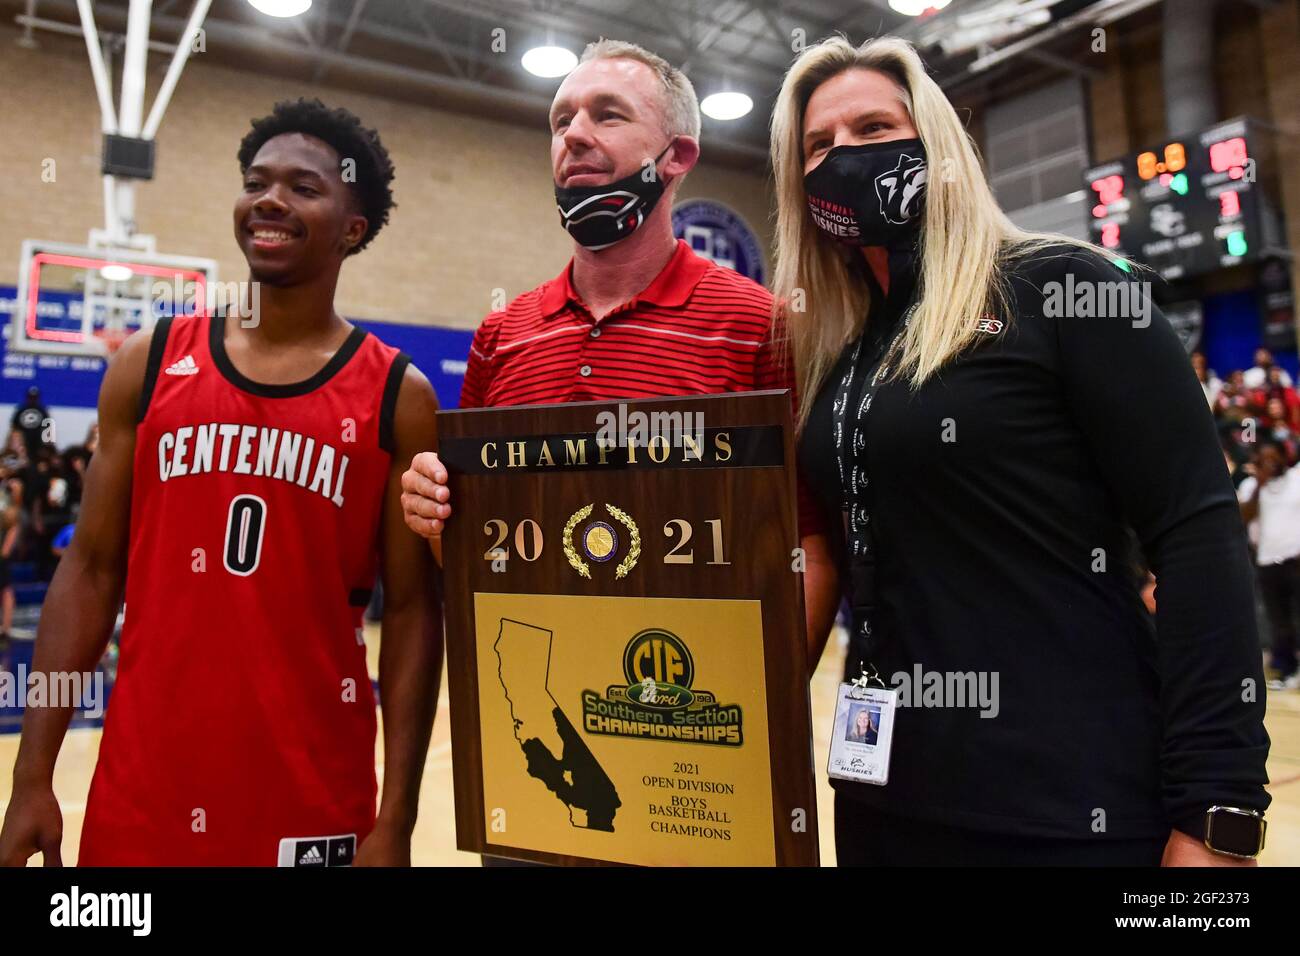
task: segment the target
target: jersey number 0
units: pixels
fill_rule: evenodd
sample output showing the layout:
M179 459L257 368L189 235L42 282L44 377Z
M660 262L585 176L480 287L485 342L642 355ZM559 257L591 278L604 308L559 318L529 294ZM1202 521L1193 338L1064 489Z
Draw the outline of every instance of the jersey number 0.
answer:
M230 573L240 576L247 576L253 573L259 565L266 518L266 502L256 495L239 495L232 499L229 510L224 551L224 565Z

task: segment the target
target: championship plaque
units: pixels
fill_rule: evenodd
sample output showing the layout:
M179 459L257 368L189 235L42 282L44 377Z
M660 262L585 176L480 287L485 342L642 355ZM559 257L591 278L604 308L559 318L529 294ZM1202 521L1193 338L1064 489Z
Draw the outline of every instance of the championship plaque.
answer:
M555 864L720 865L817 865L818 850L802 593L789 393L776 391L616 403L586 403L440 412L440 456L448 470L454 513L442 537L458 847L463 850Z

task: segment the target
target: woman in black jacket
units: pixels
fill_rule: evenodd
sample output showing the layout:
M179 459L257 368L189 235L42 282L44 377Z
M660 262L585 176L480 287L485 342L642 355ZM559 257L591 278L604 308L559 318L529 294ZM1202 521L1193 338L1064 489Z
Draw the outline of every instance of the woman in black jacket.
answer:
M775 292L783 308L799 385L800 460L825 507L827 532L809 552L808 599L813 659L819 656L842 592L854 609L847 679L873 667L899 691L887 785L836 780L836 841L841 864L1202 864L1239 862L1259 850L1266 805L1264 692L1245 535L1209 411L1181 344L1129 264L1083 242L1021 231L1001 213L957 116L908 43L887 37L856 47L835 37L803 52L785 79L771 127L778 210ZM1142 606L1126 542L1132 528L1159 583L1155 626ZM979 705L943 689L979 686Z

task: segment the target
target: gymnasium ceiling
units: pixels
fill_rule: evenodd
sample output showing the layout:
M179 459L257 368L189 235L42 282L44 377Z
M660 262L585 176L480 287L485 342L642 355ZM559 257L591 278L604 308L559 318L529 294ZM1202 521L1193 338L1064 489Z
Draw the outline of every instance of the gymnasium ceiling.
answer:
M206 22L206 54L219 54L224 64L325 84L347 85L366 91L514 121L542 123L558 81L535 78L520 68L519 56L534 44L553 43L578 51L590 40L605 36L638 42L686 69L701 96L729 87L753 96L755 109L743 119L726 123L705 118L705 135L711 158L738 163L761 162L766 152L766 119L797 39L809 42L838 31L856 41L887 32L916 42L932 72L948 90L988 83L1026 68L1084 75L1090 71L1071 55L1092 25L1105 24L1156 4L1159 0L954 0L948 8L921 18L898 14L883 0L317 0L303 16L281 21L258 13L243 0L214 0ZM56 30L75 34L79 23L76 0L0 0L2 19L32 30L37 43ZM192 0L154 0L151 27L152 63L164 61L164 49L182 33ZM110 56L119 62L129 0L95 0L93 13ZM505 53L493 51L493 38L505 40Z

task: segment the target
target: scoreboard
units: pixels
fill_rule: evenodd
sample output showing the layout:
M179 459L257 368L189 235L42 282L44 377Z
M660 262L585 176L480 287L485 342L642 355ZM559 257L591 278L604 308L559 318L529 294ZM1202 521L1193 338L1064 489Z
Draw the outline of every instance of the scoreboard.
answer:
M1195 276L1256 259L1265 240L1264 216L1266 207L1256 180L1256 153L1263 147L1244 118L1215 125L1199 134L1165 141L1155 148L1087 170L1090 239L1153 268L1166 280Z

